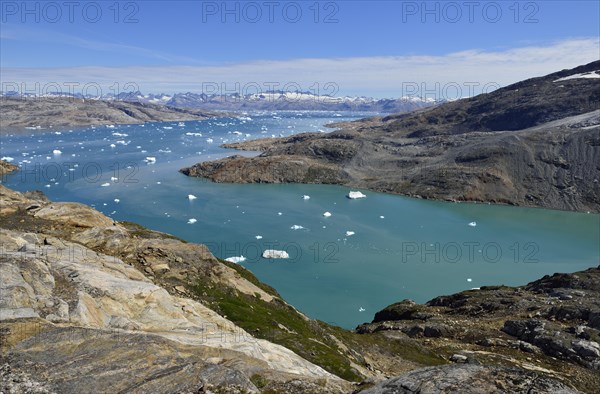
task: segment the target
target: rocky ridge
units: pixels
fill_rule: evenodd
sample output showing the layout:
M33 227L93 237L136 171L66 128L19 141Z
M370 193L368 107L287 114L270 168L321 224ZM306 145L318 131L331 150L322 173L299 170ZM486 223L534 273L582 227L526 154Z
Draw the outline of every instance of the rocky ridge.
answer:
M309 133L278 139L267 139L225 145L230 148L263 151L260 156L248 158L236 156L211 162L204 162L181 170L185 175L204 177L216 182L259 183L331 183L423 198L453 201L485 202L599 213L600 207L600 78L566 78L573 75L600 70L600 60L584 66L528 80L485 94L410 113L333 125L342 129L327 134Z
M217 116L222 116L224 114L207 110L199 110L178 108L155 104L132 102L92 100L70 97L62 97L46 98L34 97L26 98L0 97L0 111L3 115L0 119L0 127L3 132L30 127L46 129L53 127L61 127L120 124L136 124L149 122L202 120Z

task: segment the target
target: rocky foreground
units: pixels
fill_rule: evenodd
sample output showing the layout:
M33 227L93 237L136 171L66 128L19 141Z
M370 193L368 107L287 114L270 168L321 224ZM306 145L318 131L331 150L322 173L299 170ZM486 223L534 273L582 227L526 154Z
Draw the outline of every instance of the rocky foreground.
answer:
M335 125L342 130L326 134L310 133L279 139L267 139L225 145L235 149L264 151L260 156L251 158L235 156L216 161L201 163L181 170L185 175L208 178L216 182L261 183L314 183L337 184L430 199L495 203L600 213L600 79L600 60L584 66L525 81L485 94L406 114L371 119Z
M440 392L483 393L598 393L600 364L600 269L546 277L521 288L489 287L434 299L424 306L405 301L380 311L372 322L352 332L309 319L284 301L278 293L240 266L216 259L205 246L193 244L125 222L117 222L82 204L49 202L41 192L19 193L0 186L0 391L14 393L148 392L279 393L347 393L364 390L369 393L436 393Z
M148 122L202 120L216 116L223 116L219 113L205 110L183 109L154 104L117 101L107 101L76 98L72 97L58 98L46 98L32 97L22 98L0 97L0 127L3 132L14 129L21 129L25 127L39 127L43 129L54 127L67 127L118 124L136 124Z

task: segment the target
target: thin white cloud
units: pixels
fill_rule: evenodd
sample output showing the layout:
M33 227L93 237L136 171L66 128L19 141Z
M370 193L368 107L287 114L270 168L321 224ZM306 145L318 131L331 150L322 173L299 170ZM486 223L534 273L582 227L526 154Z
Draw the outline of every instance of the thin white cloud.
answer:
M431 97L447 98L457 92L456 86L461 87L460 96L468 95L468 84L478 83L480 89L485 85L499 87L524 79L599 60L600 39L596 38L580 38L561 41L542 46L531 46L504 50L495 52L475 49L438 56L414 56L279 60L273 61L268 60L212 66L155 66L44 68L3 68L0 76L3 83L25 83L29 89L33 89L34 84L80 82L79 90L85 83L102 86L104 93L117 82L120 89L128 82L145 92L180 92L184 91L201 92L225 91L254 92L257 85L264 91L270 87L319 91L323 93L370 95L377 97L398 97L408 93ZM328 81L340 88L337 92L325 88Z
M198 62L191 58L173 55L141 47L118 42L103 41L88 39L72 35L49 30L27 27L27 28L12 26L2 23L0 31L0 39L24 42L29 42L59 44L81 48L89 50L120 54L136 55L148 58L157 59L171 63L184 62Z

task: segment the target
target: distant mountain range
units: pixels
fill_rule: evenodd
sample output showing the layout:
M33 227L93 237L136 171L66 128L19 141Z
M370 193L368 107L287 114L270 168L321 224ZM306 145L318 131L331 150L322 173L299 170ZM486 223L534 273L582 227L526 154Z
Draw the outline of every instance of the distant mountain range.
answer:
M79 93L57 92L51 92L44 94L23 93L14 91L0 92L0 96L26 98L30 97L49 98L60 97L107 101L119 101L163 105L176 108L233 111L264 110L311 110L352 111L390 113L404 113L437 105L447 101L413 96L407 96L395 99L378 99L361 96L339 96L317 95L310 92L297 92L275 91L242 95L238 93L224 94L187 93L165 94L144 94L139 91L115 94L110 93L100 96L85 96Z

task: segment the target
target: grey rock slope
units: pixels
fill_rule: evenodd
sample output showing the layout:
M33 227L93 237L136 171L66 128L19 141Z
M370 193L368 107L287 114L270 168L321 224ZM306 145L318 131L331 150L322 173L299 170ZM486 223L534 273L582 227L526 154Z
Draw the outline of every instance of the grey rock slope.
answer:
M231 148L264 151L260 156L249 158L236 157L198 164L181 170L184 174L208 178L217 182L266 182L331 183L431 199L498 203L600 213L600 78L566 78L579 74L600 72L600 61L584 66L521 82L490 93L407 114L376 118L335 125L342 129L326 134L304 134L281 139L270 139L226 145Z
M365 394L429 394L450 393L473 394L501 394L505 393L526 394L537 393L574 394L579 392L555 380L542 377L532 372L527 373L520 370L495 367L486 367L473 365L461 366L454 365L450 366L435 367L418 370L399 377L390 379L375 386L359 392Z

